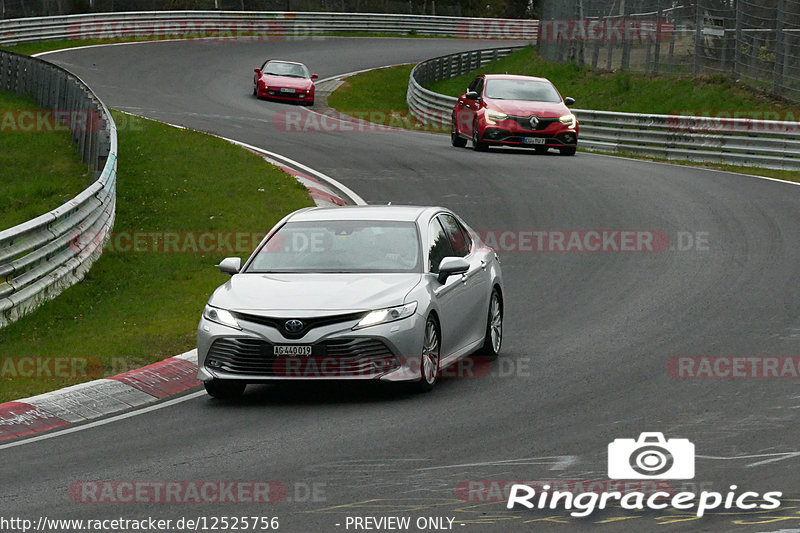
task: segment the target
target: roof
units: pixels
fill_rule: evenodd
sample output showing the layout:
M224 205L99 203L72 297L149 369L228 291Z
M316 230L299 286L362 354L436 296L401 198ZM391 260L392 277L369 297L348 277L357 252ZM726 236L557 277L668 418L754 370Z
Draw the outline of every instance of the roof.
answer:
M381 205L367 205L363 206L321 207L303 210L292 215L290 221L351 220L377 220L406 221L413 222L428 211L432 214L445 209L439 207L427 206Z
M530 76L507 74L486 74L485 78L490 80L493 79L499 79L522 80L527 80L545 82L549 82L548 78Z

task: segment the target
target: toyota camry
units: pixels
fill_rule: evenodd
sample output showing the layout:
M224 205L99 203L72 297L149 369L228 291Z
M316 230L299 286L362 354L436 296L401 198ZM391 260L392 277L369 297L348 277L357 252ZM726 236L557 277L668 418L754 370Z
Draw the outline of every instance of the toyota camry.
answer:
M241 396L247 384L283 380L372 380L407 383L424 392L434 387L442 370L476 351L490 359L496 357L501 347L503 326L503 283L499 259L456 214L444 208L400 206L353 206L329 208L306 208L286 216L267 235L248 259L227 258L218 267L232 278L213 293L203 311L198 328L198 376L211 396L225 399Z
M260 68L255 68L253 95L259 98L271 99L299 103L305 105L313 105L315 97L315 85L313 80L319 79L317 74L310 74L308 69L303 63L275 60L267 60Z
M470 139L474 150L485 151L490 145L501 145L533 148L539 153L546 153L549 148L556 148L563 155L574 155L577 147L579 127L576 117L567 108L575 102L571 97L563 98L550 81L544 78L526 76L493 74L477 76L470 84L466 92L459 97L452 114L451 141L454 147L464 147Z

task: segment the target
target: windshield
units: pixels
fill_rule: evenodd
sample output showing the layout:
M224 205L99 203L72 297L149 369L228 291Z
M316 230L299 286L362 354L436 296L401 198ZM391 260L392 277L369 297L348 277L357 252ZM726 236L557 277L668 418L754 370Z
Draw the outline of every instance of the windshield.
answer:
M265 66L263 72L266 74L301 78L305 78L309 77L307 69L300 64L290 63L269 61Z
M501 79L491 79L486 82L485 97L493 99L516 100L547 102L560 102L561 98L555 88L548 82L531 80Z
M257 250L246 272L255 273L338 273L421 272L420 247L416 225L412 222L380 221L317 221L313 222L290 222L281 227L268 241Z

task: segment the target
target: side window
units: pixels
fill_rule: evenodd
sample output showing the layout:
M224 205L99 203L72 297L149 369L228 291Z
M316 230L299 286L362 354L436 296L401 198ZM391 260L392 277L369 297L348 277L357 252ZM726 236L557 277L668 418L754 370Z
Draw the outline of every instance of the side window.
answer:
M456 256L465 257L470 253L472 244L471 239L466 231L456 219L449 215L443 214L438 217L446 231L451 246Z
M476 88L478 85L481 79L482 78L477 77L472 80L468 87L468 90L477 90Z
M443 258L453 256L454 254L447 236L438 219L433 219L430 224L429 229L428 254L429 258L429 271L434 274L438 273L438 268L440 263Z
M483 78L477 78L476 81L477 81L476 86L474 90L478 93L478 95L482 97L483 92L484 80Z

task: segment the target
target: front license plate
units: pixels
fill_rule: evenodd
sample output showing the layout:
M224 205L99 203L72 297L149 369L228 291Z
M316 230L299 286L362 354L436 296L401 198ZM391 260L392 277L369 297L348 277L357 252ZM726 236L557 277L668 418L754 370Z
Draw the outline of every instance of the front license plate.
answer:
M545 144L545 138L540 138L526 137L522 140L524 144Z
M309 345L275 345L273 348L273 355L278 356L310 356L312 352L312 347Z
M296 89L292 88L280 88L280 92L285 93L295 93L296 91Z

